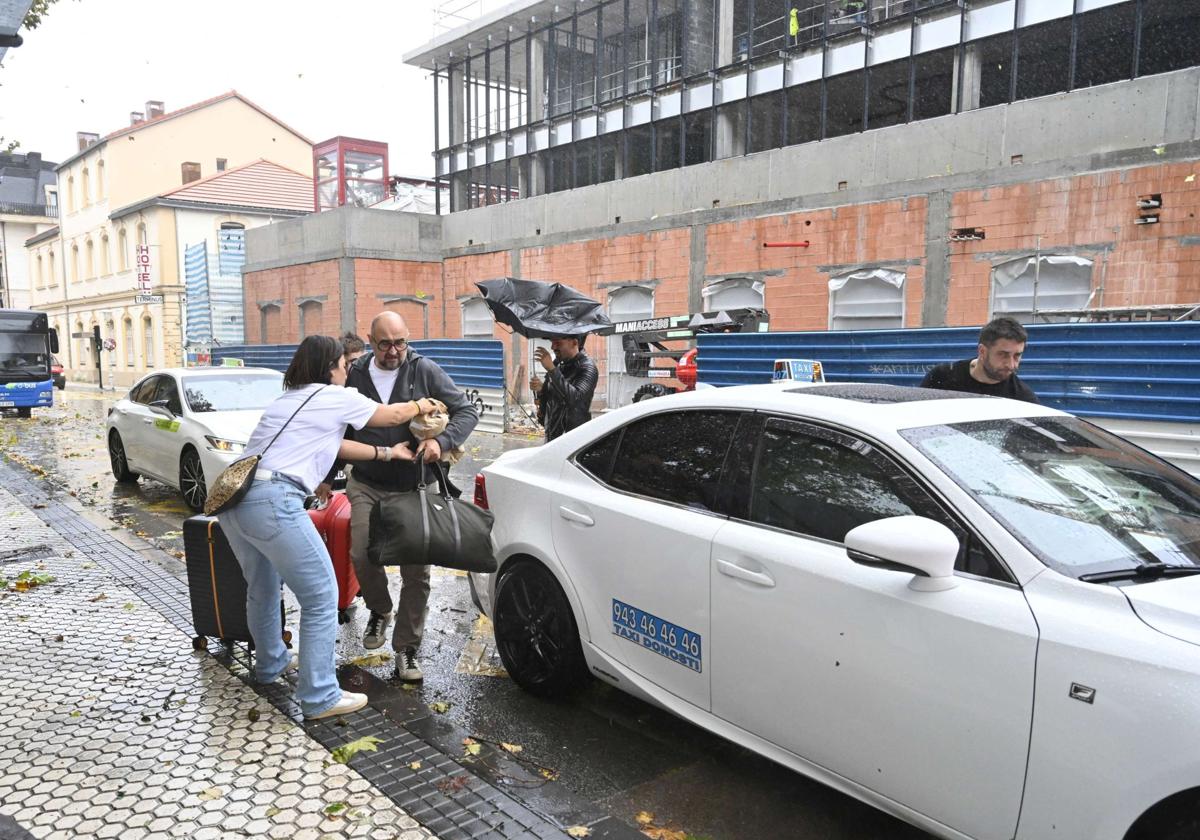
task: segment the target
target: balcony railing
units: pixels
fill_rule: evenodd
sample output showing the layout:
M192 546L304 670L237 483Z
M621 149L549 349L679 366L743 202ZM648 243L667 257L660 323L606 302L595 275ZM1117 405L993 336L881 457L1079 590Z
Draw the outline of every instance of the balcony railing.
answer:
M0 201L0 214L8 214L34 216L39 216L53 218L58 218L58 210L57 205L42 205L12 202L6 202Z

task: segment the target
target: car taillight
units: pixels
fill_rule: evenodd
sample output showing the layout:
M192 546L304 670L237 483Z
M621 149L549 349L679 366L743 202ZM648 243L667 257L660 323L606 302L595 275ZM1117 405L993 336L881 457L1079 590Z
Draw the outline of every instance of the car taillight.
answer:
M474 486L474 496L473 500L475 505L483 509L489 509L486 487L485 476L481 472L475 475Z

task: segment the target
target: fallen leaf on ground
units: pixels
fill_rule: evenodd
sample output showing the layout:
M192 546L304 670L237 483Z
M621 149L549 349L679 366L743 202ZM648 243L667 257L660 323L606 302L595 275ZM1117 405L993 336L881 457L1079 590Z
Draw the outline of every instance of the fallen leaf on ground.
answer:
M653 840L688 840L689 835L684 831L665 828L653 827L647 827L641 829L641 833Z
M223 791L219 788L213 787L205 790L198 794L198 798L202 800L209 801L218 799L223 796Z
M568 836L575 838L583 838L591 835L591 830L584 826L573 826L566 829Z
M523 749L523 747L519 745L512 744L504 742L501 742L501 747L508 752L514 754L520 753Z
M345 802L337 802L327 805L322 811L328 816L340 816L348 807Z
M410 770L416 771L422 768L422 761L412 761L408 766Z
M131 602L126 602L123 606L123 610L130 611L136 609L136 605Z
M89 602L97 602L102 601L107 599L107 594L101 593L89 599L88 598Z
M377 751L376 744L383 743L382 739L372 736L366 736L350 742L349 742L333 750L331 754L334 761L344 764L348 763L351 757L361 751Z
M641 811L636 815L635 820L639 826L645 826L651 824L655 819L654 814L646 811Z
M429 705L429 708L436 713L442 714L448 711L451 705L449 702L436 702Z
M547 768L540 768L539 772L542 777L548 780L553 781L558 778L558 774L554 771Z
M473 739L469 737L463 739L462 743L464 744L466 755L471 756L479 755L481 750L481 745Z
M376 653L355 657L348 662L351 665L362 667L373 667L382 665L391 660L391 655L387 653Z

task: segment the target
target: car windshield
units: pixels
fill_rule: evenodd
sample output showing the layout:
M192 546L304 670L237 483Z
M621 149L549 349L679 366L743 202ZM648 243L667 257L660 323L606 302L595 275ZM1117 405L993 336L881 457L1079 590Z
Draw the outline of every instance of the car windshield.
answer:
M985 421L906 429L902 434L993 515L1031 551L1050 567L1074 578L1148 567L1200 567L1200 482L1116 436L1075 417L1047 417Z
M218 376L184 376L183 387L189 410L194 413L243 410L262 410L282 393L282 374L248 373L232 373Z
M0 333L0 372L10 376L15 374L45 378L49 376L49 368L46 337L41 334Z

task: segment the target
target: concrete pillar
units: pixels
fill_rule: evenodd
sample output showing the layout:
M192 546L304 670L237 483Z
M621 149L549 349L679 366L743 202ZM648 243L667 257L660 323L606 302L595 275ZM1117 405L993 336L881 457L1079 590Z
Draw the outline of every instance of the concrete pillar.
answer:
M716 144L716 158L720 159L743 154L743 133L738 119L730 109L718 109L714 129ZM734 55L734 0L719 0L718 15L718 66L723 67L732 63Z
M922 323L914 326L930 327L945 326L947 317L950 281L949 266L950 259L948 238L951 215L952 194L943 190L928 195L925 231L926 248L924 286L922 309Z
M545 43L540 36L530 40L530 78L528 82L528 110L531 127L536 127L546 119L546 94ZM523 197L539 195L546 193L546 164L543 152L529 155L528 164L522 173L521 193Z
M953 80L952 102L960 101L959 110L965 111L977 109L980 105L981 87L981 62L978 46L974 44L967 44L962 51L962 71L960 74L957 55ZM959 97L958 85L961 78L963 96Z
M452 165L455 156L453 151L454 147L464 142L465 138L466 92L466 80L464 72L461 67L449 69L448 98L447 106L448 116L449 144L452 150L451 159ZM451 205L456 211L466 209L467 205L467 173L458 173L451 176L450 181Z

